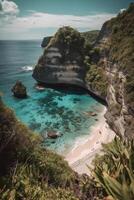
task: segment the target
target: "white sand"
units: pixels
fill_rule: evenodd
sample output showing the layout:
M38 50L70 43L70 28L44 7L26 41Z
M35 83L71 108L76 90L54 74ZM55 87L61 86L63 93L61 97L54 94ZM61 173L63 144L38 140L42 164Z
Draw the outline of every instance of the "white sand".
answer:
M89 137L84 142L79 140L77 143L77 145L75 144L73 149L66 155L65 156L65 160L68 161L69 164L72 169L80 174L84 173L89 174L90 174L90 172L87 166L91 166L91 163L97 153L99 154L101 151L102 145L100 144L105 143L107 143L111 141L114 138L115 134L109 127L107 123L106 122L106 118L105 120L104 115L106 111L106 106L103 111L100 114L98 122L93 126L91 127ZM79 146L78 144L79 143Z

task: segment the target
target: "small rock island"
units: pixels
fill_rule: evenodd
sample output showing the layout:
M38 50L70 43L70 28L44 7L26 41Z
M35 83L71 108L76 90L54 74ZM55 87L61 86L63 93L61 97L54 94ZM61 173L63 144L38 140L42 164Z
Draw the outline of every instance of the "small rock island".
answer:
M36 81L40 84L69 84L77 86L84 87L85 89L85 79L86 69L83 62L84 58L84 51L83 53L84 45L84 39L79 32L72 28L67 26L60 28L54 36L50 40L44 51L44 53L40 58L33 72L33 76Z
M13 95L17 98L26 98L27 97L27 93L26 88L22 83L22 82L18 80L15 84L12 89Z

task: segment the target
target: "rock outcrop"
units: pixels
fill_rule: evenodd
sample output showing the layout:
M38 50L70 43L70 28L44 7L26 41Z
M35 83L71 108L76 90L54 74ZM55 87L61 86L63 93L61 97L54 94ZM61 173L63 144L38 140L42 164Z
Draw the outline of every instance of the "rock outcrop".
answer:
M49 137L47 138L55 139L60 136L58 132L56 131L48 131L47 136Z
M53 36L47 36L49 37L44 37L41 44L41 47L45 48L49 43L52 37Z
M44 53L40 58L33 72L33 76L39 83L56 84L70 84L78 86L85 87L85 76L86 70L84 66L83 59L84 61L84 54L83 50L84 46L84 39L79 32L69 27L63 27L59 29L55 35L50 41L46 48L45 47Z
M26 98L27 97L27 93L26 88L22 83L21 81L17 81L15 85L13 86L12 91L14 96L18 98Z
M98 30L92 30L94 31L81 32L81 36L84 37L85 41L86 44L90 44L90 45L94 44L98 36L100 31Z
M106 114L106 117L109 124L114 131L121 136L126 137L134 138L134 53L134 11L134 4L132 3L128 9L122 13L120 13L117 17L112 19L104 24L96 41L95 48L100 48L100 58L97 64L98 68L102 68L107 78L108 86L107 84L106 100L108 104L108 110ZM90 84L93 85L93 83ZM97 93L97 88L96 91Z

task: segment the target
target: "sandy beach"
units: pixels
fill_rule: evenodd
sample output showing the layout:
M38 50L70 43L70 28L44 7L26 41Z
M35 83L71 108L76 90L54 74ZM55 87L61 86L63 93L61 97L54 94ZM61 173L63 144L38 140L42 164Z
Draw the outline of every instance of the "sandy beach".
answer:
M89 170L87 166L87 165L91 166L92 161L97 153L100 153L102 147L102 143L107 143L111 141L114 138L115 134L109 127L109 126L106 122L104 115L106 111L106 107L104 107L103 111L99 114L99 118L98 122L90 128L89 133L90 131L89 136L85 141L76 145L74 143L74 148L65 156L65 160L68 161L69 164L71 168L80 174L84 173L89 174L90 174Z

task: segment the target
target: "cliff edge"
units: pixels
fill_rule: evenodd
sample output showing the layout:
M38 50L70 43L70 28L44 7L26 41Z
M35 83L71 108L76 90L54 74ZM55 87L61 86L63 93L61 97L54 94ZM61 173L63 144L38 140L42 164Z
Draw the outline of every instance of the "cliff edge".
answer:
M98 49L99 55L99 59L95 62L92 58L90 63L88 63L89 67L87 74L87 81L90 86L93 90L97 92L101 95L104 95L108 104L108 110L106 114L107 121L111 127L117 134L121 136L134 137L134 22L134 3L131 3L128 9L118 14L118 16L106 22L103 26L97 39L93 49ZM90 53L90 59L91 57L91 51Z

